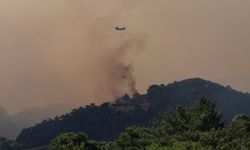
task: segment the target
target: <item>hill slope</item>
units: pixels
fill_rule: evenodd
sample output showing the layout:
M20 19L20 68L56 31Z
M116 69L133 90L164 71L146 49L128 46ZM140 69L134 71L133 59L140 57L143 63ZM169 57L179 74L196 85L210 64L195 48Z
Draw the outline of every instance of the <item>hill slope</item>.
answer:
M92 104L82 108L75 109L69 113L56 118L44 121L31 128L24 129L18 137L16 141L29 147L34 147L48 144L51 140L61 133L72 131L82 131L87 133L91 139L100 140L111 140L114 138L123 130L128 126L138 125L139 126L147 126L152 119L157 116L159 112L171 109L178 105L189 105L194 103L199 97L204 96L212 100L217 102L219 109L223 111L225 115L225 119L231 119L235 114L244 113L250 116L250 111L248 108L250 105L250 95L232 89L218 84L198 78L193 78L165 85L151 85L145 95L136 94L131 98L127 96L122 97L111 103L105 103L99 106Z
M41 122L43 119L48 118L54 117L58 115L61 115L71 110L70 108L73 108L73 106L64 104L52 104L54 105L50 105L42 107L34 107L28 108L11 116L10 116L14 123L20 128L26 128L36 124L37 123Z

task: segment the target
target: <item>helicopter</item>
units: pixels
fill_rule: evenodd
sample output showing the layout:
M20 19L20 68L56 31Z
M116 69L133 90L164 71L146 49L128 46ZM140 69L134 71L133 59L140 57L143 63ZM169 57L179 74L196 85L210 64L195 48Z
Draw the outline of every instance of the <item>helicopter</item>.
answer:
M115 30L116 29L118 31L122 31L126 30L126 27L122 27L116 26Z

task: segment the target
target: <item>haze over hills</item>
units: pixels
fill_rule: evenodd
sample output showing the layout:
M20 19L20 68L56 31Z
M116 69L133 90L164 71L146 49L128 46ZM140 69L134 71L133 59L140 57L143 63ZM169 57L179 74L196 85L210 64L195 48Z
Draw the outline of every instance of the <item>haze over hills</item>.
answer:
M28 147L34 147L46 145L54 138L60 134L66 132L74 131L75 132L82 131L88 134L91 139L102 141L106 141L113 140L122 131L127 127L135 125L140 126L149 126L151 121L161 112L173 109L178 105L183 105L185 106L193 104L199 97L204 96L218 104L218 109L224 112L224 119L227 120L231 119L236 114L243 113L250 116L249 104L250 105L250 94L240 92L233 89L229 86L225 86L198 78L193 78L171 83L167 85L153 85L149 87L146 94L134 94L132 98L126 95L113 102L108 102L98 106L94 104L89 105L72 110L70 113L50 119L45 120L35 126L22 130L21 134L17 137L16 141Z
M87 104L94 100L102 100L109 99L113 95L112 90L117 88L118 94L127 92L124 81L119 77L123 70L116 69L120 61L128 65L132 62L137 83L137 89L144 92L148 85L158 83L195 76L201 76L225 84L229 84L243 91L250 91L249 66L250 45L249 28L250 19L249 14L250 1L223 0L214 2L210 0L200 1L196 0L184 1L171 0L167 1L162 0L157 2L150 0L110 0L106 1L94 0L79 0L75 1L63 0L45 0L41 1L27 0L23 1L17 0L2 0L0 4L1 11L0 40L0 58L4 62L0 64L1 72L0 78L1 104L7 111L15 112L27 107L69 101L73 104ZM132 43L128 50L122 54L119 48L125 43L120 41L120 34L113 29L118 25L127 26L127 31L122 34L125 42ZM138 48L134 41L141 41L139 45L145 45L145 50ZM115 83L111 79L117 79ZM115 77L109 74L114 73ZM89 100L83 102L82 99ZM114 87L110 85L119 85Z
M242 113L250 116L250 94L245 92L250 91L250 69L249 65L250 47L250 1L220 0L221 1L201 0L178 1L174 0L161 0L156 2L151 0L109 0L105 1L95 0L42 0L38 1L30 0L0 0L0 61L0 108L0 149L12 150L1 146L12 146L16 143L20 147L30 148L37 147L47 147L51 140L65 132L85 132L92 141L112 141L127 127L136 126L140 128L151 126L151 122L161 113L176 108L180 105L193 105L199 97L204 96L211 100L204 99L209 103L215 101L219 110L223 112L223 123L228 124L235 114ZM179 120L169 127L174 133L179 126L187 126L186 122L199 123L199 118L203 124L199 127L204 128L209 120L216 123L217 117L213 118L214 114L206 116L200 111L193 111L193 115L183 118L184 122L177 122L181 119L172 115L172 119ZM233 140L242 147L242 142L250 140L250 119L245 115L246 126L242 126L249 131L239 135L237 131L241 128L232 128L240 138L232 138L230 130L225 130L229 136L220 137L216 143L226 140L229 148L222 149L230 149ZM188 142L192 134L200 130L191 130L195 125L178 131L189 131L184 133ZM210 133L202 132L202 136L213 138L222 133L211 131ZM60 103L72 105L75 107L68 106L53 105ZM202 77L211 81L198 78L185 79L191 77ZM249 133L247 140L241 136ZM124 139L121 145L126 144L128 140ZM200 106L199 110L207 110ZM80 146L86 146L84 142ZM66 143L60 143L62 147ZM171 83L166 85L162 82ZM181 109L180 114L184 116ZM16 138L15 142L10 140ZM231 86L239 90L232 89Z
M12 119L3 108L0 108L0 137L6 137L12 139L13 139L17 136L21 129L21 128L16 125L13 121Z
M34 107L28 108L22 111L11 116L14 123L20 127L21 128L25 128L33 125L36 123L38 123L44 119L54 117L58 115L61 115L69 111L73 108L73 106L64 104L53 104L55 105L51 105L42 107Z
M55 116L60 115L68 111L70 111L73 106L61 104L56 104L58 105L53 105L41 107L34 107L25 109L22 111L18 113L11 115L6 112L4 108L0 108L0 137L5 137L11 139L15 139L22 129L31 126L35 125L37 123L41 122L43 119L55 117Z

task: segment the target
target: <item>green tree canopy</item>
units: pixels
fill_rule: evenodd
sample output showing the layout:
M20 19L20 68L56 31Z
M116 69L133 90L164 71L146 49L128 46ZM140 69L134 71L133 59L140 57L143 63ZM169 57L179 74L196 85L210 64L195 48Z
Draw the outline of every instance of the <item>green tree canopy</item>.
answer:
M98 150L98 146L97 142L93 141L91 141L87 140L87 135L81 132L77 133L69 132L71 133L66 133L62 134L53 140L50 146L50 150Z

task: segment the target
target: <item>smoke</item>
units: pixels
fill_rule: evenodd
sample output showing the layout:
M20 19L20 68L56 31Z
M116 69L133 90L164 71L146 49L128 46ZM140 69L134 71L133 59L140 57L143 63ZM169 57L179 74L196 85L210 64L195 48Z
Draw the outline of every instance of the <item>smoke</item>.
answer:
M121 25L126 26L126 13L134 9L137 5L138 1L126 0L110 0L103 2L96 0L77 0L73 1L65 0L45 0L41 1L27 0L22 1L16 0L10 1L4 0L0 2L0 16L1 20L0 31L0 66L1 70L0 79L0 99L1 105L11 112L16 112L28 107L39 105L46 105L56 103L62 103L78 105L83 105L93 101L98 102L105 100L109 100L121 96L126 93L131 94L136 92L136 85L134 73L133 60L130 59L129 55L136 55L139 51L144 49L145 39L144 35L138 32L134 32L133 27L127 26L128 30L123 32L116 32L115 27Z
M119 33L118 38L118 42L116 46L116 44L112 44L107 46L101 46L112 51L106 51L99 56L100 64L98 67L100 67L99 69L103 71L104 75L104 77L102 80L101 85L97 85L102 88L97 91L98 93L102 93L103 89L107 90L103 96L104 98L106 94L106 96L112 98L112 99L117 98L125 94L133 95L133 94L137 93L136 87L136 83L134 74L134 67L132 63L128 61L127 57L126 57L128 53L132 51L136 52L144 49L145 43L145 37L142 37L134 35L130 35L126 36L126 31L123 33ZM109 91L109 93L106 92Z
M0 0L0 7L0 84L0 100L1 106L13 112L30 106L54 103L86 104L95 100L106 100L126 92L134 91L133 85L135 80L127 80L134 75L134 69L136 74L137 89L142 92L151 84L166 82L197 76L233 86L244 91L249 91L250 74L249 67L249 31L249 11L250 1L223 0L219 2L204 0L179 1L173 0L166 1L162 0L156 2L151 0L70 0ZM150 37L146 46L147 51L137 55L137 51L144 48L145 39L140 32ZM114 27L123 25L127 27L127 32L115 32ZM127 68L131 74L125 73L122 68ZM119 50L124 46L126 50ZM121 74L126 74L124 79ZM124 43L129 43L129 46Z

